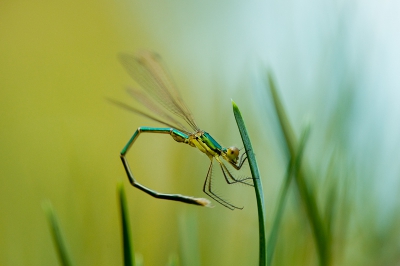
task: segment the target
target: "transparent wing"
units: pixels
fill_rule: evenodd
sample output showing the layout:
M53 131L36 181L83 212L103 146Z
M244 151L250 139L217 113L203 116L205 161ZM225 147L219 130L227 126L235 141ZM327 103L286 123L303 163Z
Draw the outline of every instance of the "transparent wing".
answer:
M190 111L183 101L172 79L163 65L161 58L156 54L147 51L143 51L136 56L125 54L120 55L120 60L126 69L129 75L140 85L147 91L152 98L163 106L167 110L180 117L188 123L193 130L197 131L199 129ZM154 103L148 98L141 93L139 101L159 115L163 112L163 117L175 123L177 122L158 108L154 109ZM132 93L130 89L129 91L135 98L139 95L136 90Z
M187 134L189 134L191 133L183 128L176 127L178 126L171 124L170 124L157 118L150 115L139 110L128 105L124 103L110 98L106 98L109 102L127 110L138 114L155 121L165 125L179 130Z
M191 132L185 128L185 126L162 110L158 105L154 104L148 96L142 92L141 91L130 88L126 90L131 96L140 102L150 110L151 110L156 114L177 126L172 126L178 129L187 133Z

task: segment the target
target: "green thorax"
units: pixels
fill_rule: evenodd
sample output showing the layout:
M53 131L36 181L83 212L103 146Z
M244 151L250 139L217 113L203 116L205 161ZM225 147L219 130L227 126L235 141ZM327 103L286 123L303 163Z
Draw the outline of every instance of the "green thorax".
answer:
M223 148L211 135L206 132L204 132L200 137L201 141L205 144L213 151L219 154L220 154L223 149Z

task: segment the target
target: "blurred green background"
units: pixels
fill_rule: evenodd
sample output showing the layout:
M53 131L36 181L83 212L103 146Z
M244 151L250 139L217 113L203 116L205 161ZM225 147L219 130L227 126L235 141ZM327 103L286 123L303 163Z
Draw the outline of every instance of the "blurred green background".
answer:
M211 209L154 199L129 185L118 154L138 126L159 126L153 122L109 104L104 98L108 97L138 106L125 92L125 87L135 85L116 58L119 52L135 53L139 49L153 50L162 55L200 127L208 131L222 144L243 147L232 113L231 98L238 104L246 121L263 178L268 231L275 215L277 199L288 163L266 81L267 69L274 73L282 100L297 137L308 120L312 126L304 160L310 186L331 236L332 265L400 265L399 212L399 104L400 40L398 34L400 5L396 2L330 1L303 1L299 3L287 1L114 1L12 1L2 0L0 7L0 265L55 265L59 263L41 203L48 198L54 206L71 256L76 265L122 265L122 253L116 184L124 181L128 200L134 248L146 265L166 265L172 256L178 256L183 265L256 265L258 257L258 234L254 190L245 186L227 186L217 173L216 190L235 205L244 206L243 211L231 211L217 204ZM209 160L195 149L175 143L169 136L142 135L128 155L132 168L140 183L160 191L204 197L202 187ZM274 260L274 265L316 265L318 261L313 237L296 189L292 186L283 218ZM250 175L245 169L240 176Z

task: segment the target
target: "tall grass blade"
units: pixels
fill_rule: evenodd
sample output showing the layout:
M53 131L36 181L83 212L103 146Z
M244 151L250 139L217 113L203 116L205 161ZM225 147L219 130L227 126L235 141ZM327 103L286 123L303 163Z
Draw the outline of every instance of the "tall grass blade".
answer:
M240 111L236 103L232 101L233 111L240 133L247 155L253 180L255 190L257 205L259 225L259 266L266 266L266 255L267 257L266 248L266 240L265 219L266 217L265 212L265 208L263 191L259 171L253 150L245 124Z
M320 213L318 209L315 196L310 189L309 185L306 180L303 168L300 168L297 174L295 175L296 185L299 191L299 194L304 205L315 239L319 257L320 265L330 265L330 242L327 230L324 228ZM297 142L292 128L280 99L273 79L271 73L268 73L269 88L270 88L274 105L282 132L284 136L285 142L290 154L290 158L295 158L296 152Z
M119 202L120 206L121 216L122 236L123 240L123 247L124 265L127 266L135 266L135 258L133 250L130 236L131 234L129 224L129 217L127 207L125 192L123 185L123 183L120 183L117 188Z
M281 190L279 199L277 209L272 228L270 235L268 239L267 250L267 265L272 265L272 261L274 252L276 245L280 224L282 218L285 205L288 193L287 193L291 182L294 176L300 168L301 163L304 149L309 133L309 125L303 131L302 135L300 139L300 143L296 153L296 157L295 157L290 160L285 179Z
M63 239L56 215L52 206L50 202L46 201L42 203L42 207L47 217L50 227L51 232L53 239L58 255L60 261L63 266L71 266L73 265L69 256L67 250L64 239Z

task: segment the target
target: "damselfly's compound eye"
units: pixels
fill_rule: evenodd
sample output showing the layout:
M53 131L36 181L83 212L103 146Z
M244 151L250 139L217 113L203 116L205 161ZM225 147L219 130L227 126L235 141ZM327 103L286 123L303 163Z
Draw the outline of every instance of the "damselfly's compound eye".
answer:
M238 158L239 154L239 149L237 147L233 146L231 147L229 147L226 152L228 158L233 161L236 162Z

